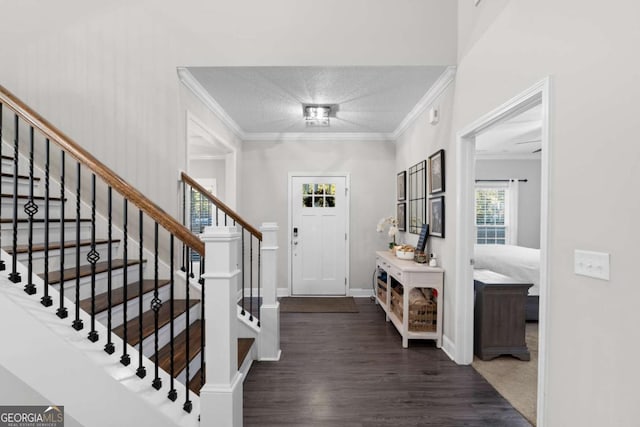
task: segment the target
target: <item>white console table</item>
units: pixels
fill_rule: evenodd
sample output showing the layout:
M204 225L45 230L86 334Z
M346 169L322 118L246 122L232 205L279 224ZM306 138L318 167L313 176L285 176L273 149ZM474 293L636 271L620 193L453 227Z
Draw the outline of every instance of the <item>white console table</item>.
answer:
M377 251L376 256L376 265L379 270L383 270L387 273L386 292L386 301L379 297L377 278L376 279L376 300L386 313L386 320L392 322L402 336L402 346L407 349L409 339L434 339L438 348L442 347L442 331L443 283L444 269L437 267L430 267L425 264L420 264L410 260L401 260L389 251ZM436 332L414 331L409 330L409 295L412 288L431 288L437 290L436 302L437 306ZM393 278L403 286L403 315L401 320L391 309L391 278Z

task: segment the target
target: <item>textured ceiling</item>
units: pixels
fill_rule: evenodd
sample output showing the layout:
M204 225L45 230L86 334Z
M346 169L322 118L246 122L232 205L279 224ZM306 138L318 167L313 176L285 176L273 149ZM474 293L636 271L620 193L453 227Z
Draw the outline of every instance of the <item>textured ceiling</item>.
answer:
M189 72L245 133L353 132L382 133L392 133L426 93L446 68L437 66L392 66L388 67L188 67ZM337 116L331 118L330 127L307 127L303 115L303 104L338 104Z

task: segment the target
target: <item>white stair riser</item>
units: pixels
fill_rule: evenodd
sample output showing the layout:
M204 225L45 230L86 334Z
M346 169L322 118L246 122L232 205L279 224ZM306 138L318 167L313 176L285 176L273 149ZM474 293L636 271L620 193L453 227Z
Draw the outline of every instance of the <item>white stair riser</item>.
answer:
M159 342L158 347L160 350L165 345L169 344L171 336L170 323L167 323L164 327L160 328L158 335ZM155 351L155 338L153 333L143 341L143 353L147 358L153 355ZM186 312L174 319L174 335L177 336L186 328ZM200 317L200 304L195 304L190 310L190 324L199 319Z
M1 179L1 190L2 194L7 194L12 195L14 190L12 177L7 177L3 176ZM18 195L29 195L29 179L19 178L18 181ZM34 179L34 194L39 195L38 189L38 185L40 181ZM3 173L10 173L7 171L3 168Z
M40 273L44 272L44 266L45 252L43 251L33 252L32 260L33 266L33 271ZM75 267L76 263L76 247L71 248L67 248L64 250L65 258L65 268ZM49 250L49 270L51 271L59 269L60 259L60 250ZM84 265L87 264L87 255L91 248L89 245L80 247L80 265ZM101 260L106 259L108 250L108 244L107 243L96 245L96 249L100 254ZM28 262L28 253L22 253L18 255L18 261L27 264ZM118 243L112 243L112 255L114 259L118 249Z
M13 206L13 197L2 197L1 208L1 214L3 218L12 218L14 209ZM49 200L49 218L60 218L61 204L60 200ZM30 218L24 211L24 205L29 201L27 199L18 198L17 205L18 218ZM38 206L38 210L34 217L40 219L45 217L45 200L34 200L34 203ZM71 217L68 214L67 217Z
M197 355L190 361L189 366L189 381L194 378L199 371L201 367L201 360L202 352L199 351ZM187 385L186 376L186 369L183 369L175 379L183 384Z
M33 223L33 244L43 244L45 239L45 230L44 223ZM8 246L12 243L13 229L12 223L3 223L1 230L2 246ZM61 232L60 222L49 222L49 242L60 242ZM26 244L28 241L28 223L18 223L18 244ZM76 238L76 227L75 223L65 223L65 240L69 241ZM88 239L91 235L91 224L87 222L80 222L80 233L81 239Z
M116 327L122 325L124 316L124 303L116 306L112 307L112 327ZM127 318L130 320L138 316L139 308L138 298L137 297L127 302ZM170 294L170 286L164 286L159 289L159 297L163 303L169 304ZM150 309L150 303L153 298L153 291L143 294L143 312ZM105 325L107 325L108 312L104 311L96 315L96 320Z
M107 272L96 274L95 294L97 295L107 291L108 281L108 276ZM91 276L88 276L80 278L80 300L91 297ZM112 289L116 289L122 286L123 282L123 268L112 270ZM71 299L75 298L75 291L76 281L74 278L73 280L65 282L65 296ZM128 267L128 279L129 283L137 281L139 276L139 264ZM59 289L59 284L53 285L57 289Z

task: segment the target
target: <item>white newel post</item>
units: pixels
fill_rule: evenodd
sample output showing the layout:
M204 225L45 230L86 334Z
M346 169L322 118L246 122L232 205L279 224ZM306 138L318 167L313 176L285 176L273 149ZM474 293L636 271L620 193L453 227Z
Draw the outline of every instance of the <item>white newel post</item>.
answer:
M242 399L243 395L242 376L238 371L237 362L237 299L238 277L241 273L238 266L238 247L240 234L235 226L231 227L206 227L201 237L205 244L205 268L203 276L207 299L205 305L205 340L206 383L200 391L201 423L202 427L242 426L243 408Z
M261 246L261 280L263 295L263 300L260 310L260 319L261 329L258 340L258 358L262 361L276 361L280 359L280 337L279 304L277 297L277 232L279 228L276 223L263 223L260 228L263 235Z

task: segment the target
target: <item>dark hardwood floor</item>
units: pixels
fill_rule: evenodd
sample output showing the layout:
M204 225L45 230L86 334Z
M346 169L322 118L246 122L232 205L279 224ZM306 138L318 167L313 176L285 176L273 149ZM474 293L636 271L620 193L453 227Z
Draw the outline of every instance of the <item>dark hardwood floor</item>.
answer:
M281 313L281 339L282 357L279 362L255 362L244 383L244 426L502 426L515 427L531 425L470 366L457 366L431 341L410 341L408 350L401 347L401 338L393 326L385 321L383 310L368 299L356 298L359 313L318 314L296 313Z

